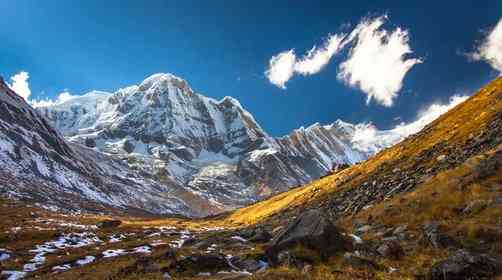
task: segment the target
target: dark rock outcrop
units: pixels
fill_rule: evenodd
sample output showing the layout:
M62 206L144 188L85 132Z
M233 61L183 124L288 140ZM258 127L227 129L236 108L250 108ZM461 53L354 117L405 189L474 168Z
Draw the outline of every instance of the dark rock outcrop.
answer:
M176 270L181 273L186 272L209 272L228 271L232 269L229 265L227 261L224 256L217 254L194 254L177 261L176 266Z
M278 264L278 256L280 252L298 246L302 246L318 253L321 258L326 258L344 250L347 245L347 242L327 216L318 210L308 210L292 222L273 239L270 245L266 250L266 254L272 265Z
M493 258L487 255L481 254L475 254L465 250L459 250L447 259L436 264L431 268L430 277L433 280L450 280L473 279L490 279L494 276L502 273L502 260Z
M104 229L111 228L115 228L121 225L123 223L119 220L106 220L98 222L96 226L99 228Z
M361 268L377 270L382 270L383 268L382 266L378 264L374 261L368 258L363 257L359 256L356 254L348 252L344 254L344 260L345 264L349 265L354 267Z
M432 244L433 247L438 248L444 248L452 246L454 246L456 243L452 238L442 231L440 224L436 222L429 222L431 223L426 223L423 227L423 232L428 241Z

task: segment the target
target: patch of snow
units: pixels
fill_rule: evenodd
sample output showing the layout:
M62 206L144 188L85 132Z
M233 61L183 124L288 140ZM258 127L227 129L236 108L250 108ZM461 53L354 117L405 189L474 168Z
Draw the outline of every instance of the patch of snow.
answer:
M0 248L0 262L4 261L10 258L11 258L10 251L5 249Z
M162 245L166 245L167 243L161 240L155 240L151 242L150 245L154 247L156 247Z
M0 275L6 276L7 277L6 280L16 280L23 279L27 274L26 272L20 271L13 271L5 270L1 272Z
M72 267L68 264L63 264L65 265L60 265L52 267L52 270L55 271L64 271L69 269Z
M149 246L139 246L141 247L137 247L133 249L133 253L137 253L150 254L152 252L152 248Z
M115 257L127 254L125 250L121 249L117 249L115 250L107 250L102 252L103 257L106 258Z
M85 258L77 260L76 263L77 265L81 266L94 262L96 258L93 256L86 256Z
M349 234L349 236L353 239L356 244L363 244L363 240L358 236L354 234Z
M265 156L270 155L276 154L278 151L272 148L267 148L269 149L256 150L249 153L248 154L250 161L254 162Z
M236 240L241 242L245 242L244 243L248 241L240 236L232 236L231 239Z
M50 177L51 173L45 162L41 157L38 156L33 158L34 162L35 161L36 166L38 170L41 175L46 177Z
M110 235L109 243L114 243L122 241L122 240L127 237L126 236L122 234L115 234L111 236Z

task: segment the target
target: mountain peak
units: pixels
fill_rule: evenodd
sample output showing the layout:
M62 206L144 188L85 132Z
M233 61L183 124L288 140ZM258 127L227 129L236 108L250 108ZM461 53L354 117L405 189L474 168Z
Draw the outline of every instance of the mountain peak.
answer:
M153 89L169 87L170 85L181 89L189 88L188 84L185 80L170 73L157 73L148 77L140 83L139 88L141 91L145 91Z

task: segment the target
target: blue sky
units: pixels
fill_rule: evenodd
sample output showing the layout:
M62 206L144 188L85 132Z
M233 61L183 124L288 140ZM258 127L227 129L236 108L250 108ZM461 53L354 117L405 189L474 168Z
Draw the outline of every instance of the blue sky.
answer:
M433 103L444 102L455 93L471 92L497 76L499 72L484 61L472 62L462 53L472 52L502 17L502 1L493 0L475 1L403 1L243 1L162 1L88 0L84 1L48 0L7 0L2 2L2 15L0 19L0 74L7 78L21 71L29 71L29 83L32 93L31 98L52 98L65 89L75 94L81 94L94 89L112 91L125 86L138 83L153 73L169 72L186 79L197 92L219 99L227 95L237 98L271 135L283 135L295 128L318 122L327 124L339 118L351 122L373 121L379 128L390 128L400 122L413 120L418 112ZM406 30L409 38L408 44L413 52L403 59L416 58L424 60L407 71L391 107L374 102L366 103L367 95L360 89L349 86L337 77L340 72L339 66L347 59L350 48L333 57L321 71L310 76L295 75L287 83L285 90L269 82L264 72L268 69L270 58L292 48L299 58L315 45L322 45L329 34L348 33L364 18L375 18L385 14L389 16L382 29L391 33L398 27Z

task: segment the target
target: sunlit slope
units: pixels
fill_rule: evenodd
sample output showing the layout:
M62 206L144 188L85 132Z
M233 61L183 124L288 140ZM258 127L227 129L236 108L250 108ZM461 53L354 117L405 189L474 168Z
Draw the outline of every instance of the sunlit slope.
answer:
M328 198L335 197L339 193L370 183L376 178L380 179L393 176L392 173L400 170L413 171L433 170L429 177L461 163L469 157L481 152L485 149L492 148L496 143L482 143L475 148L471 148L471 142L478 137L485 139L500 139L500 135L493 135L494 131L490 127L494 120L500 119L502 114L502 78L498 77L467 100L446 113L426 127L420 132L409 137L400 143L379 153L368 160L335 174L327 176L302 187L280 194L269 199L235 211L228 216L225 220L227 224L242 225L254 224L283 210L307 207L312 203L323 205ZM455 158L458 153L458 161L450 165L438 163L438 156L443 155ZM412 185L415 189L421 186L424 182L418 181ZM353 214L349 211L345 214Z

